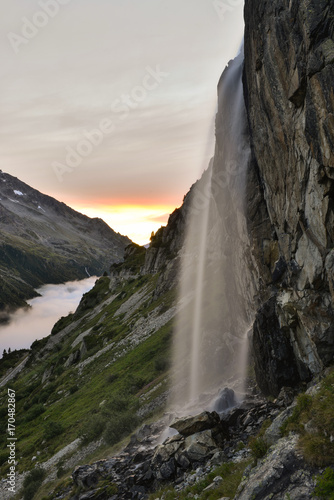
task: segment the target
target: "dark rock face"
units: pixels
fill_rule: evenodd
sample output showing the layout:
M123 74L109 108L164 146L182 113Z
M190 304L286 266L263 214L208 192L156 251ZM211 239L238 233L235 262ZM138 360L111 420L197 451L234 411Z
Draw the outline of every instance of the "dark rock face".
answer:
M275 296L261 307L257 314L253 329L253 347L255 363L255 371L258 384L260 388L265 395L278 395L281 388L286 385L294 385L299 381L298 370L293 351L288 334L280 329L279 321L275 311Z
M257 316L253 349L256 361L259 385L268 393L276 394L287 382L278 370L280 355L285 351L294 370L290 385L318 373L333 360L333 321L334 317L333 298L333 271L334 173L334 97L332 89L334 78L334 5L332 0L276 0L269 2L262 0L245 0L245 50L244 89L252 149L252 157L248 183L249 230L260 277L258 291L262 304L274 295L269 305L264 306ZM266 348L265 343L276 345L278 350ZM270 373L270 382L263 379L264 373Z

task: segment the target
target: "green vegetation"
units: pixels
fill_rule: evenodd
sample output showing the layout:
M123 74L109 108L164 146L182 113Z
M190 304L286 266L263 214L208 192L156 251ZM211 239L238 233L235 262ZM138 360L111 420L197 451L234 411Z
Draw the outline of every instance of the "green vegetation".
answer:
M78 308L73 316L73 321L81 317L83 313L90 309L92 309L97 305L103 301L110 292L109 287L110 280L107 276L103 276L95 282L95 286L91 290L84 294L82 298ZM62 318L64 324L66 318Z
M316 483L316 487L313 496L314 496L322 500L334 500L334 470L331 468L327 468L322 475L318 476Z
M28 353L28 350L24 349L20 350L16 350L6 353L1 360L0 367L0 378L2 378L10 368L17 366L26 357Z
M136 428L140 421L135 412L139 407L139 403L138 399L124 394L116 394L103 405L100 414L95 415L85 422L81 429L79 436L84 444L86 444L98 438L103 435L105 442L112 445L117 443L124 437L130 434Z
M312 404L312 397L303 393L297 397L297 404L292 414L284 423L281 428L282 435L287 435L291 431L299 432L303 432L304 428L304 424L308 421L308 412Z
M56 334L67 326L70 325L73 320L73 314L69 314L68 316L64 317L62 316L55 324L52 329L51 334L52 335Z
M302 394L297 398L297 405L292 415L284 424L281 429L282 433L286 434L290 431L295 431L300 434L299 445L304 457L306 461L313 465L322 466L330 465L334 463L334 443L330 441L334 433L334 421L333 417L334 399L334 371L333 368L320 384L320 390L313 396Z
M225 463L218 467L212 472L192 486L187 487L184 491L178 492L171 488L163 489L149 496L149 500L154 500L164 494L165 500L174 500L172 499L183 500L189 498L189 495L199 495L202 500L216 500L225 497L234 498L238 487L242 479L244 471L250 463L248 460L237 464L231 463ZM204 491L204 489L211 485L215 477L219 476L222 477L222 481L216 486L208 491Z
M47 338L33 343L29 360L25 368L10 385L16 392L16 413L18 448L21 470L30 470L32 465L31 458L39 451L39 462L44 462L79 436L87 443L103 437L109 446L129 435L141 422L136 412L152 402L167 390L169 359L172 331L172 320L159 328L141 326L135 334L137 321L143 318L150 322L150 317L157 318L163 309L173 304L176 293L172 290L154 299L154 291L159 275L137 276L120 282L114 289L110 291L110 277L104 276L97 281L95 287L83 297L79 308L74 314L60 320L52 338L56 343L46 352ZM1 474L6 475L8 468L6 446L6 435L1 435L0 440L0 456ZM119 309L138 291L143 295L143 299L118 313ZM2 408L6 407L6 388L0 388L0 404ZM61 339L55 333L67 326L67 335ZM58 467L60 477L64 472L65 462ZM144 418L149 418L153 412L146 410ZM161 406L152 411L161 412ZM0 371L4 361L0 359Z
M43 469L39 468L35 468L28 474L24 480L23 485L23 496L24 500L32 500L40 487L45 477L46 473Z
M251 449L252 455L255 461L264 457L267 452L269 448L269 444L267 442L264 437L265 432L271 424L271 420L265 420L262 425L260 430L256 437L251 437L249 440L249 448Z

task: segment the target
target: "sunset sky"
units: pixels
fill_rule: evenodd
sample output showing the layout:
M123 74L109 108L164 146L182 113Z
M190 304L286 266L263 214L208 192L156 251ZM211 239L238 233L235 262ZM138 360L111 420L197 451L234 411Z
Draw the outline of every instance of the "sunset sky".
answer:
M33 187L89 215L102 217L112 228L143 244L149 241L149 235L167 222L168 214L181 205L183 197L206 166L213 153L217 82L228 61L236 55L241 42L243 30L243 0L24 0L12 0L0 4L1 53L0 108L0 144L1 170L19 178Z

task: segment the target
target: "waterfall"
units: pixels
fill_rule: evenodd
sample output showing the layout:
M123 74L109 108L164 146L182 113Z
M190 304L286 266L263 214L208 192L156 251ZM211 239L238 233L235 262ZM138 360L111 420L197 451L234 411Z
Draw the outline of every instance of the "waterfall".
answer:
M216 118L216 141L215 154L208 168L187 195L187 230L181 258L181 267L179 293L179 308L175 328L173 363L173 405L188 412L191 405L196 409L202 408L218 390L228 386L242 393L242 382L247 361L247 334L250 322L246 303L247 287L246 282L248 259L247 253L249 246L245 210L246 181L249 150L242 81L243 47L236 59L230 62L218 85L218 110Z

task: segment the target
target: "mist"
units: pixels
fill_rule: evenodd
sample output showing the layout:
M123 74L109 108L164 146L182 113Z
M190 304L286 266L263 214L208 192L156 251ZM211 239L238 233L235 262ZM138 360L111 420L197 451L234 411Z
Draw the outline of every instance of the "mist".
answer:
M61 316L65 316L76 309L81 299L82 295L92 288L97 278L95 276L79 281L68 282L64 284L56 285L46 285L36 290L41 296L27 301L31 308L22 308L10 315L10 320L8 324L0 326L0 350L1 356L4 349L8 350L9 346L12 350L16 349L29 348L34 341L44 338L50 334L53 326Z

